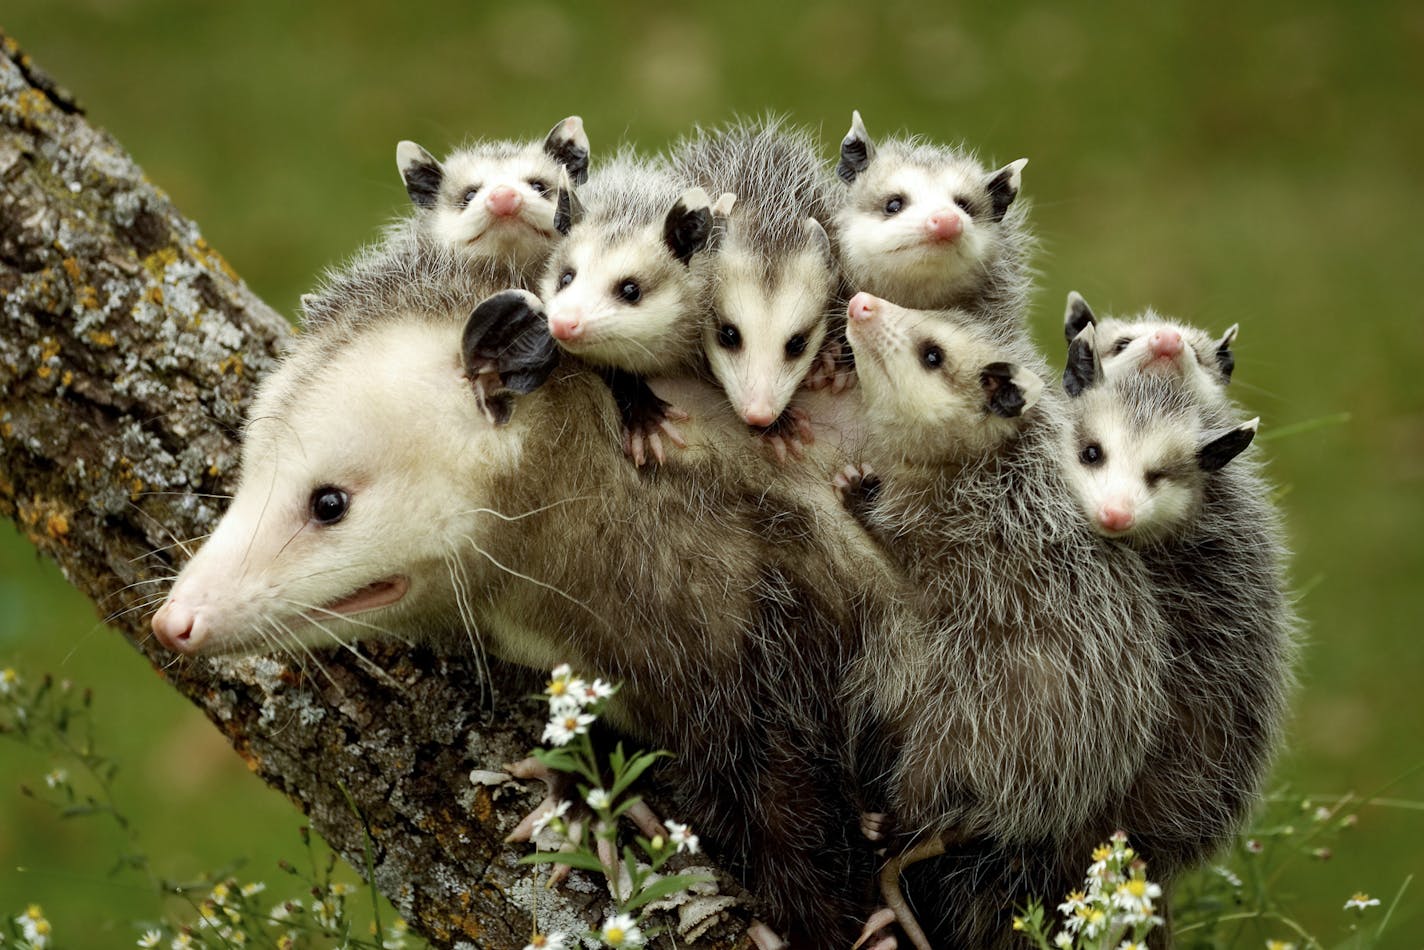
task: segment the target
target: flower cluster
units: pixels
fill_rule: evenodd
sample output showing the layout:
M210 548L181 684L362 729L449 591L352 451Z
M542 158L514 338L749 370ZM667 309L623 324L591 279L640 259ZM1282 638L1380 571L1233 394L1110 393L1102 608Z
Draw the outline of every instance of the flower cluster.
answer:
M23 913L13 919L19 930L19 934L22 941L18 946L29 949L40 950L49 946L52 930L50 923L45 917L39 904L30 904ZM6 670L6 674L14 671Z
M562 664L554 669L545 690L549 705L549 721L542 736L543 740L555 746L564 746L576 736L584 734L596 719L596 712L590 710L614 694L615 688L601 679L586 681L574 676L570 665Z
M1057 908L1063 919L1059 931L1052 937L1051 946L1064 950L1085 946L1114 948L1118 950L1139 950L1147 933L1164 922L1156 902L1162 897L1162 888L1147 879L1145 864L1128 844L1125 833L1118 832L1094 851L1083 889L1072 892ZM1041 908L1036 905L1014 921L1014 929L1024 932L1042 947L1049 947L1048 926Z

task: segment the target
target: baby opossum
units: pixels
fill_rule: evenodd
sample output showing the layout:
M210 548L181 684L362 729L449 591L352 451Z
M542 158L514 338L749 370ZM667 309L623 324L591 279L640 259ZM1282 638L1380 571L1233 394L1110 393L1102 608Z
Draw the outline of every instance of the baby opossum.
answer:
M1070 344L1086 327L1094 327L1094 356L1103 374L1110 379L1121 373L1138 372L1173 374L1183 379L1197 398L1207 402L1217 403L1223 400L1235 366L1235 358L1231 349L1238 332L1238 325L1232 325L1221 338L1213 339L1205 331L1166 318L1149 309L1140 315L1125 319L1096 317L1082 296L1076 292L1069 292L1065 315L1065 337Z
M835 218L842 262L850 286L888 299L902 306L925 310L967 310L985 325L1000 331L1021 327L1030 286L1028 258L1033 246L1025 203L1017 200L1025 158L990 172L965 150L930 144L916 138L898 138L876 143L869 136L858 111L841 146L837 173L849 190Z
M749 425L765 429L778 421L821 353L837 312L838 277L830 240L822 223L829 220L838 196L822 164L814 137L775 118L739 121L717 130L699 130L675 145L669 159L680 175L714 193L735 193L736 202L727 219L713 270L712 314L702 327L703 348L711 369L738 415Z
M629 452L641 466L645 440L655 457L663 461L659 430L679 444L682 436L669 423L669 407L646 387L645 377L692 372L698 365L700 320L707 307L714 214L712 201L701 187L690 187L662 163L644 159L625 149L599 171L567 208L562 226L570 235L557 247L540 283L552 335L565 350L604 370L623 415Z
M490 294L512 287L528 288L538 275L559 234L555 225L558 188L563 175L578 183L587 179L589 144L580 118L572 115L555 125L543 142L482 141L457 150L441 164L413 142L403 141L397 147L397 162L415 210L388 227L381 241L361 251L349 264L327 272L317 290L302 297L302 309L308 320L327 320L350 308L433 309L443 312L468 311Z
M856 815L844 770L845 726L835 695L866 630L893 629L881 607L898 581L849 520L832 518L834 498L817 477L780 469L743 441L691 425L689 446L649 479L626 464L617 446L618 415L601 378L572 364L551 365L534 329L546 335L546 317L535 298L518 291L500 294L478 307L462 342L461 322L430 311L354 310L303 333L279 371L262 384L249 419L238 492L217 530L182 572L152 624L160 642L183 655L252 651L370 636L378 630L461 643L467 631L502 658L545 670L559 662L621 684L609 717L647 743L675 751L684 778L682 812L767 902L769 923L793 932L795 946L848 946L862 909L856 897L872 873L868 852L853 838ZM472 364L496 366L504 412L487 413L467 377Z
M870 639L848 682L849 697L882 747L862 751L874 768L887 768L888 810L908 834L964 844L911 877L911 892L938 909L920 916L937 945L988 946L1009 942L1011 909L1035 895L1046 900L1066 892L1084 828L1110 835L1113 827L1099 828L1106 803L1118 801L1140 770L1166 711L1163 677L1167 663L1166 634L1144 565L1134 552L1104 543L1084 523L1064 476L1061 452L1067 413L1060 394L1042 387L1043 365L1027 341L1001 342L972 313L912 311L861 292L850 301L848 327L873 440L866 454L880 478L861 485L853 509L908 575L930 624L910 637Z
M1258 419L1239 424L1215 392L1203 396L1192 375L1112 371L1098 364L1093 326L1087 326L1073 339L1065 379L1073 414L1063 452L1084 517L1098 532L1136 550L1148 567L1170 634L1167 682L1170 716L1136 780L1122 802L1108 809L1111 820L1130 830L1135 847L1144 854L1156 880L1165 880L1209 856L1235 833L1254 805L1281 733L1292 677L1296 617L1285 591L1283 531L1258 459L1247 453Z

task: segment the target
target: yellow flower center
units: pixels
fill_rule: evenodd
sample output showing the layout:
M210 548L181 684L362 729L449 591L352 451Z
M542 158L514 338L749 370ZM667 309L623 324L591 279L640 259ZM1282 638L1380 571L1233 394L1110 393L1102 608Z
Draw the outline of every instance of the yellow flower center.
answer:
M1134 896L1140 898L1144 897L1147 891L1147 883L1144 879L1138 878L1127 882L1126 889Z
M626 935L623 929L617 927L613 927L605 931L604 937L606 942L614 946L618 946L622 944Z
M1106 845L1102 845L1095 849L1092 855L1094 862L1104 861L1111 855L1112 851L1110 847Z

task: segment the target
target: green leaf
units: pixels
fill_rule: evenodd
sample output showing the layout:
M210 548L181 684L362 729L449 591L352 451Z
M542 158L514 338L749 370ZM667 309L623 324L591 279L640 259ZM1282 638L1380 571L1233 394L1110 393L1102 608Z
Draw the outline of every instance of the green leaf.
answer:
M673 875L659 879L642 890L623 906L623 912L631 912L644 905L688 888L695 884L713 881L712 877L705 875Z
M626 768L616 778L611 793L615 798L631 785L644 772L661 757L670 756L670 753L663 751L639 754L629 762Z
M522 857L516 863L529 865L544 864L566 864L572 867L597 873L601 873L605 870L595 854L585 851L570 851L568 852L540 852Z

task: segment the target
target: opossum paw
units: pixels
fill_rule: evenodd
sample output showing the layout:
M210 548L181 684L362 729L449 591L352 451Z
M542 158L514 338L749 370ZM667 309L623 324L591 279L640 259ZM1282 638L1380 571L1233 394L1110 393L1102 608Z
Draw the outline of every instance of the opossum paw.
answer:
M863 837L872 842L879 842L885 840L891 829L894 820L886 813L882 812L863 812L860 816L860 829Z
M854 364L847 347L838 342L826 344L812 365L802 384L805 389L814 390L829 388L833 394L837 394L854 385L856 378Z
M882 907L871 914L864 926L860 936L852 946L851 950L857 950L865 944L869 950L895 950L898 946L898 941L887 929L898 920L895 911L888 907ZM875 943L867 943L873 939Z
M859 518L874 504L882 484L881 479L868 464L848 465L834 475L832 482L848 511Z
M809 414L799 407L789 406L772 425L761 428L754 428L767 448L773 453L779 463L785 463L790 457L799 460L804 457L805 447L814 443L815 437Z
M758 920L753 920L747 931L747 937L751 945L759 950L784 950L788 945L785 940L767 925Z
M663 443L664 439L679 448L686 448L687 442L674 421L686 421L689 417L686 412L664 402L659 407L648 407L625 420L624 443L625 453L641 468L650 458L661 464L666 463L666 453Z

